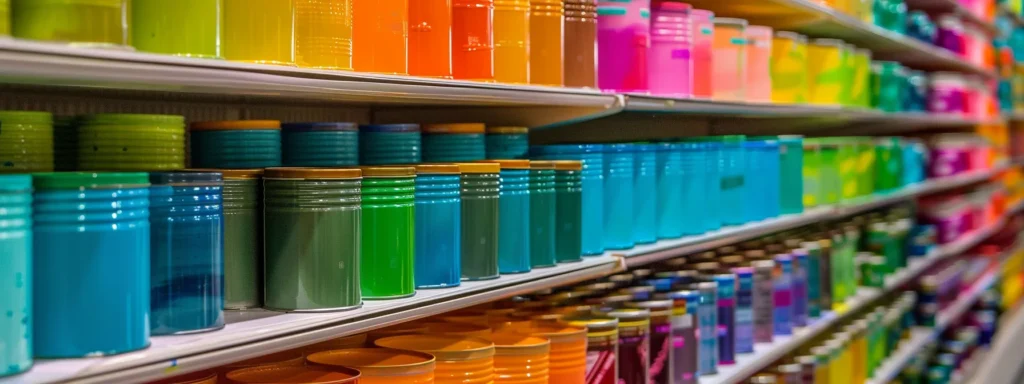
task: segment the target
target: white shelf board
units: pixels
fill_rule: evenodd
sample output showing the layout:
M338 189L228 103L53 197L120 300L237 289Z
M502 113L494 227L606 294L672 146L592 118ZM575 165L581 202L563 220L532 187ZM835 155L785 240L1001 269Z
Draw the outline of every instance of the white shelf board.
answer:
M1018 305L1008 320L1001 323L994 341L989 347L988 358L983 360L973 376L968 378L967 383L976 384L1013 384L1018 383L1019 375L1023 369L1020 356L1020 343L1024 338L1024 307Z

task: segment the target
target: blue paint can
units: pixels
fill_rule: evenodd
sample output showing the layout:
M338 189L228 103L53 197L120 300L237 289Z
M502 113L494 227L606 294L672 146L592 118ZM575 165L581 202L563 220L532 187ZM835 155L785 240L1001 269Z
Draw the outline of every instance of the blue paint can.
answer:
M717 369L719 353L718 336L718 311L717 304L718 284L714 281L695 284L696 290L700 292L697 317L699 337L698 367L699 375L709 375L717 373Z
M716 137L722 145L722 173L720 179L721 204L719 208L722 213L721 221L725 225L736 225L745 223L747 218L745 196L746 184L745 180L747 163L746 159L745 136L738 135Z
M455 287L461 283L461 168L455 164L431 164L417 166L415 201L415 234L414 279L417 289Z
M561 145L535 146L530 148L531 158L547 160L575 160L583 162L583 169L581 174L582 184L582 199L583 215L581 224L582 240L582 251L584 255L599 255L605 251L604 238L605 197L604 174L604 161L603 144L569 144Z
M326 167L355 166L359 164L359 133L357 124L348 122L316 122L312 123L286 123L281 125L282 157L284 166L293 167Z
M790 254L780 254L774 256L775 268L773 271L773 286L774 290L773 295L774 308L773 315L773 326L775 335L792 335L794 313L793 308L793 260Z
M487 127L485 139L487 159L526 159L529 151L528 132L528 127Z
M682 235L698 235L711 230L717 229L720 225L717 215L717 189L714 195L710 195L709 176L713 171L708 165L709 144L695 141L689 141L676 144L682 170L681 193L676 200L681 206L681 229Z
M27 175L0 175L0 256L0 317L0 345L4 346L0 351L0 377L16 374L28 370L32 364L32 299L31 290L33 282L32 269L33 254L32 207L32 177Z
M633 239L636 244L654 243L657 239L657 220L659 187L658 182L657 144L641 144L633 144L634 152L634 218Z
M381 124L377 125L359 125L359 146L360 164L367 165L419 164L422 160L421 155L422 148L420 128L419 124Z
M422 126L423 162L454 162L477 161L486 159L485 126L481 123L454 123L450 124L426 124Z
M190 128L191 163L194 168L228 168L226 169L276 167L282 165L281 148L281 127L279 121L267 120L241 120L237 121L214 121L193 123Z
M635 150L633 144L605 144L604 171L605 178L604 183L604 245L606 249L627 249L633 247L635 243L633 235L635 215L634 191L636 187L634 173Z
M501 165L500 177L501 189L499 195L499 226L498 253L499 273L504 274L524 273L531 271L530 202L530 160L494 160Z
M745 205L746 221L758 221L778 216L780 212L780 169L779 146L778 141L773 137L767 138L753 138L743 143L746 153L745 180L744 193L746 202L759 202L755 204L751 203Z
M662 143L657 145L657 151L656 178L657 182L656 211L656 234L658 239L668 239L680 237L684 234L684 227L687 220L693 220L692 216L687 218L684 209L684 183L683 154L681 150L682 144L672 143Z
M739 354L754 353L754 311L753 307L754 289L754 269L750 267L737 267L732 270L736 277L736 288L735 295L736 299L735 316L735 352Z
M717 330L719 358L719 364L730 365L735 363L736 299L736 276L732 274L719 274L712 277L718 287L717 308L718 312L717 325Z

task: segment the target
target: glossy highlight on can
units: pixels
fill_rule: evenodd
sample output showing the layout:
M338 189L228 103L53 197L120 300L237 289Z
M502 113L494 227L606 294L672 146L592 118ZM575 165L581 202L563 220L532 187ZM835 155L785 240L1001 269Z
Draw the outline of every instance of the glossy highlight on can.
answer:
M352 27L352 67L354 71L394 74L408 74L407 55L409 39L409 0L362 1L353 0L352 7L353 20Z
M316 353L306 356L307 365L335 368L344 367L355 369L360 372L359 384L386 384L398 382L412 384L434 384L435 359L432 355L420 352L387 348L353 348L330 350Z
M502 167L500 172L498 256L499 270L501 274L524 273L531 270L530 242L531 230L530 213L530 160L493 160Z
M6 346L0 353L0 377L16 374L28 370L33 364L32 356L33 342L31 327L33 320L32 308L33 260L32 178L28 175L0 175L0 251L5 257L0 286L4 293L0 298L0 312L8 314L0 318L0 338Z
M493 22L494 0L452 0L452 69L454 78L467 80L490 81L494 79Z
M484 280L497 278L499 274L498 262L499 218L500 166L496 164L478 163L459 163L462 174L461 182L462 192L462 244L461 248L462 262L462 279L467 280Z
M262 64L295 65L294 39L295 19L295 0L223 0L223 29L221 39L224 58L228 60Z
M414 276L415 220L415 193L416 169L412 167L375 167L362 167L362 212L359 271L362 296L366 299L390 299L412 296L415 292Z
M657 144L633 144L634 151L633 178L634 185L633 192L634 205L633 210L633 221L632 236L634 244L644 244L656 242L657 237L658 187L657 154Z
M624 249L631 248L634 244L633 231L634 217L634 169L635 153L632 144L606 144L604 154L604 248L609 249Z
M414 279L417 289L430 288L440 288L458 286L461 280L461 173L458 165L453 164L417 165L417 176L415 180L415 234Z

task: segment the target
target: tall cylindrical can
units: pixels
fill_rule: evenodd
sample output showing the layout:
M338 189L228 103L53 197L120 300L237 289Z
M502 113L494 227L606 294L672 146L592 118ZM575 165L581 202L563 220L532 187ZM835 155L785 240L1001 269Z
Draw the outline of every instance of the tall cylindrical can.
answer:
M807 307L807 314L808 318L817 318L821 316L823 309L821 305L822 279L821 281L821 248L817 242L805 242L801 244L801 249L795 250L796 254L806 253L806 265Z
M525 127L502 126L504 127L487 127L485 136L487 159L524 159L528 157L529 147L528 139L529 129Z
M409 0L388 0L371 2L353 1L352 6L353 19L352 24L352 38L353 42L352 57L352 68L356 71L395 74L408 74L409 12Z
M501 166L500 177L499 207L498 218L499 222L498 253L499 273L504 274L523 273L531 270L531 219L530 160L493 160Z
M149 179L146 173L53 173L34 175L33 230L32 313L33 355L42 358L74 358L115 354L141 349L149 345L150 275ZM21 313L18 322L26 319L26 313Z
M583 255L597 255L604 252L604 192L604 162L603 145L597 144L581 144L579 145L561 145L535 146L530 149L531 154L537 158L552 160L575 160L583 162L583 169L581 173L583 217L581 227L582 234L581 243Z
M735 352L738 354L754 353L754 315L753 311L754 289L754 269L751 267L737 267L732 270L736 277L736 289L735 293L736 301L736 307L735 318L736 322L735 331Z
M568 87L576 87L597 88L597 83L596 47L597 43L597 7L596 0L565 0L564 63L564 85Z
M564 160L555 162L555 204L556 208L555 247L555 256L558 263L580 261L582 253L581 241L582 237L582 217L583 213L582 202L582 162L578 161Z
M55 166L54 157L54 126L52 114L48 112L20 111L0 111L0 123L4 127L0 134L0 173L43 172L53 171Z
M529 0L494 0L494 37L494 80L501 83L527 84L530 79L530 25L531 17ZM509 157L490 157L494 158L511 158Z
M676 144L681 160L681 171L680 182L682 186L682 193L676 198L671 198L665 202L667 208L671 209L673 203L682 205L679 209L682 213L677 219L681 222L681 235L697 235L717 228L720 224L717 218L712 213L717 211L716 207L707 205L708 201L707 197L710 189L708 180L706 175L709 171L706 162L706 154L702 147L704 143L698 142L682 142ZM684 217L692 218L687 221Z
M720 100L740 101L745 99L747 84L747 46L745 32L747 21L742 19L715 17L713 21L714 25L713 64L712 75L714 84L713 93L713 98Z
M564 82L563 74L564 66L564 39L565 33L564 7L563 0L531 0L529 21L530 25L530 43L529 47L530 61L530 72L529 79L531 84L562 86Z
M279 121L265 120L242 120L238 121L213 121L193 123L190 128L190 144L192 165L199 168L254 168L277 167L282 164L281 151L281 126Z
M745 136L739 135L730 135L717 138L722 143L721 152L722 173L720 177L720 186L721 204L719 208L722 213L722 223L728 225L742 224L746 221L744 192L746 188L745 174L746 160Z
M408 75L439 78L452 78L451 52L452 12L452 4L450 0L425 0L408 2L408 71Z
M359 125L359 145L360 165L417 164L422 161L421 150L422 151L420 126L416 124L384 124L380 125Z
M633 228L632 232L633 242L638 244L651 243L657 240L658 185L657 156L657 144L633 144L634 151L633 178L634 183L633 196L634 201L633 212Z
M698 353L698 376L717 374L718 359L719 355L718 334L718 310L717 306L718 284L714 282L703 282L695 285L695 287L700 293L700 301L698 311L698 330L700 346Z
M768 102L772 101L772 81L770 63L772 53L773 31L771 27L756 25L750 25L743 31L746 44L746 82L745 101Z
M648 90L647 65L647 58L650 42L649 0L638 0L628 2L598 1L598 51L598 85L601 89L625 92L640 92Z
M780 173L779 177L780 189L780 213L785 214L803 213L803 201L803 137L798 135L784 135L778 137Z
M32 218L32 178L28 175L0 175L0 251L4 256L4 267L0 275L7 285L4 289L5 293L0 298L0 312L7 314L0 318L0 340L5 346L0 355L0 377L16 374L29 369L33 363L32 356L33 335L31 329L33 319L32 308L32 286L34 278L32 272L33 243Z
M634 169L635 156L633 144L606 144L604 148L604 247L608 249L624 249L631 248L634 244L633 234L634 224L634 190L635 186Z
M717 305L718 314L717 321L717 330L719 358L719 364L724 365L730 365L735 363L736 301L736 276L732 274L719 274L712 277L718 288Z
M820 251L819 274L821 281L821 285L820 304L823 311L833 310L833 302L834 292L832 273L832 240L824 238L817 241L820 246Z
M587 329L583 327L566 326L558 323L546 323L542 324L534 324L516 332L547 338L551 341L549 364L549 381L568 384L586 384L587 354Z
M692 94L691 82L692 78L691 55L692 39L690 18L689 14L692 8L689 4L674 2L653 2L651 9L650 56L648 62L648 78L651 94L672 95L686 97Z
M445 162L476 161L486 159L486 147L484 138L485 128L484 124L478 123L456 123L454 124L427 124L422 126L423 160L427 162Z
M360 291L361 171L357 169L270 168L264 174L264 231L265 253L264 278L264 306L270 309L292 311L325 311L358 308L362 301Z
M452 0L452 69L454 78L469 80L494 80L493 23L494 0Z
M570 326L587 328L586 383L603 384L614 384L618 382L619 372L619 319L609 317L595 316L589 315L568 317L564 319Z
M500 164L476 163L460 163L462 195L462 244L461 248L462 262L462 279L467 280L483 280L497 278L499 274L498 264L500 171Z
M221 49L221 36L223 13L223 1L188 0L173 2L166 2L158 0L131 1L130 13L131 23L131 43L134 48L140 51L188 57L209 58L217 59L222 58ZM187 20L188 28L180 28L182 20Z
M683 201L689 197L683 195L686 182L697 182L693 180L683 180L688 175L684 172L683 161L683 153L681 149L682 143L664 143L658 145L656 173L657 187L656 234L659 239L681 237L684 233L684 228L687 224L685 207L692 203Z
M551 342L544 337L524 335L512 332L495 333L491 340L495 343L494 374L496 383L513 383L536 384L549 383L549 371Z
M807 79L807 37L798 33L787 31L780 31L775 33L771 48L771 101L778 103L794 104L806 102L808 90Z
M793 298L793 325L797 327L802 327L807 325L808 321L808 308L809 304L808 291L809 291L808 278L809 260L807 251L803 249L797 249L792 252L793 262L792 294Z
M352 26L353 18L351 0L295 0L294 43L294 51L295 63L300 67L316 68L334 70L352 70Z
M335 122L319 122L317 123L286 123L281 125L281 136L282 162L285 166L294 167L327 167L356 166L359 161L359 135L357 123Z
M655 296L673 301L673 307L671 320L672 326L672 361L668 364L671 373L669 383L676 384L697 384L698 354L698 341L696 321L700 297L700 292L692 290L685 290L681 291L673 291Z
M556 265L555 248L556 203L555 196L555 163L551 161L530 161L530 168L530 253L531 267L536 268L550 267Z
M414 278L417 289L454 287L461 283L461 172L457 164L430 164L417 166L415 201Z
M757 343L768 343L772 342L774 333L774 290L773 273L775 266L775 262L771 260L755 260L751 262L751 266L754 270L754 286L753 305L754 327L754 341Z
M208 172L159 172L150 174L150 245L150 279L151 283L150 312L151 335L179 334L215 330L224 326L223 308L224 304L224 224L222 198L223 174Z
M692 85L693 96L700 98L708 99L712 97L714 93L713 80L713 67L714 23L714 13L710 11L701 9L694 9L690 11L691 31L693 46L691 51L693 80Z
M793 282L793 263L792 256L788 254L780 254L773 257L775 264L773 272L774 298L774 310L773 315L774 335L791 335L793 326Z
M646 309L617 309L606 313L607 316L618 319L619 352L618 367L618 382L649 384L650 373L651 313Z
M628 303L626 307L646 309L650 312L650 333L649 384L671 384L672 372L672 364L674 360L673 335L673 312L674 302L670 300L654 300Z
M222 192L224 223L224 309L238 309L257 308L262 306L263 240L263 224L262 183L263 169L242 169L238 170L218 169L202 170L197 169L193 171L206 171L222 173L224 186Z
M415 292L414 276L415 206L415 191L416 169L412 167L363 167L362 172L362 214L359 271L362 296L367 299L390 299L412 296Z
M294 65L295 0L272 1L262 0L255 2L251 0L223 0L223 29L220 33L220 42L222 46L224 58L228 60L263 64L286 65Z

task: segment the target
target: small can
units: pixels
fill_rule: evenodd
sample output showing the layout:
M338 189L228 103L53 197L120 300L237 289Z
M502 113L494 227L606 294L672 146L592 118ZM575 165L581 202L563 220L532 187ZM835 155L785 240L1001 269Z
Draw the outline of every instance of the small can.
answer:
M717 328L719 359L719 364L724 365L730 365L735 363L736 297L736 276L732 274L718 274L713 277L718 289L717 306L718 311Z
M747 382L750 384L778 384L776 376L771 374L758 374L751 377Z
M697 272L692 270L679 270L677 271L671 271L659 272L655 274L655 278L660 279L667 279L672 280L672 285L683 285L697 283Z
M737 267L732 270L736 277L736 286L735 295L736 299L735 316L735 352L741 354L754 353L754 327L753 302L754 280L754 270L750 267Z
M715 274L720 270L721 264L717 262L703 262L696 265L695 268L697 270L698 274L706 276L711 276Z
M607 277L607 281L616 285L616 287L622 288L627 287L631 285L634 279L634 275L631 273L622 273Z
M694 324L700 298L700 292L691 290L683 290L664 293L655 296L659 299L673 300L672 327L672 358L670 366L671 372L671 384L697 384L698 344L696 328Z
M698 364L699 376L708 375L717 373L718 357L718 339L717 335L718 323L717 296L718 284L713 282L705 282L694 285L700 293L700 300L698 310L698 331L700 346L698 355L699 359Z
M649 269L636 269L632 271L633 276L637 279L641 280L649 278L653 273L653 271Z
M793 266L793 262L792 257L788 254L779 254L774 256L775 264L773 271L773 298L774 306L773 327L775 335L791 335L793 326L792 284Z
M807 268L808 264L806 251L799 250L795 250L791 253L793 269L791 284L792 284L792 292L793 326L798 327L802 327L807 325L807 305L808 301L807 288Z
M648 310L650 314L650 351L649 372L650 384L670 384L672 375L672 363L674 359L674 351L672 347L673 339L673 310L675 303L670 300L653 300L627 303L627 307Z
M774 333L774 290L773 273L775 266L775 262L771 260L757 260L751 263L754 270L753 314L754 328L754 340L758 343L768 343L772 342Z
M673 286L677 283L675 280L668 278L655 278L653 279L648 279L643 281L643 285L644 284L653 288L655 292L666 292L671 291Z

